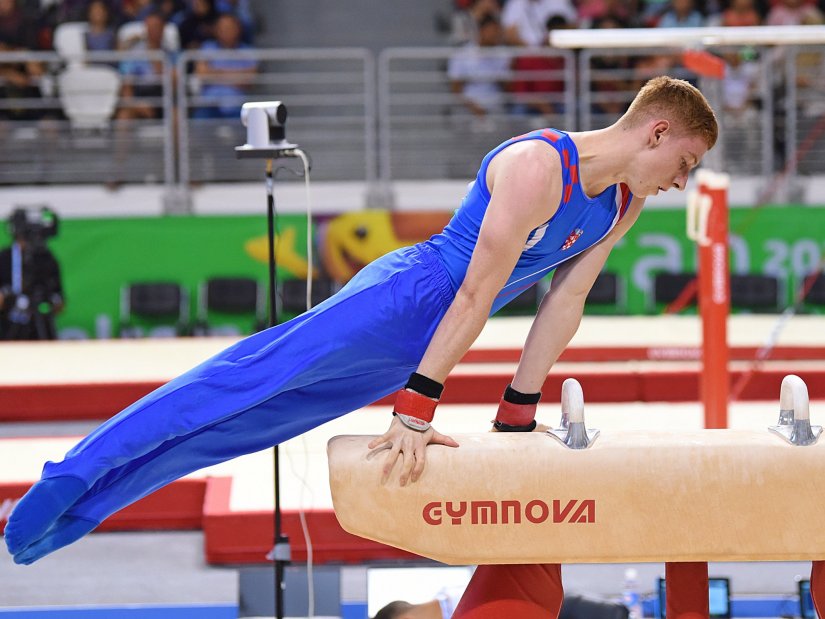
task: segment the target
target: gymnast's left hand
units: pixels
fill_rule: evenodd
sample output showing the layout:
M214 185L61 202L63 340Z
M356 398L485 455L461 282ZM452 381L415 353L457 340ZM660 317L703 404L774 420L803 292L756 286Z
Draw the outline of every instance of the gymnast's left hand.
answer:
M414 482L419 479L425 467L426 459L426 445L431 444L438 444L451 447L460 446L454 439L437 431L431 426L424 432L414 430L404 425L397 417L393 417L390 427L386 433L376 438L369 443L370 457L383 450L389 450L383 466L382 483L386 483L399 457L401 458L401 471L399 480L400 486L405 486L409 481Z

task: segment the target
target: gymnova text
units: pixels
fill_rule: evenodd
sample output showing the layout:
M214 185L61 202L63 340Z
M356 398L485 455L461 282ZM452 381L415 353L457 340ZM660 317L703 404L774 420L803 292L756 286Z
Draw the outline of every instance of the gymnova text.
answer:
M550 522L556 524L564 523L589 524L596 522L596 500L545 501L536 499L525 503L518 500L505 500L497 501L487 500L430 502L425 505L422 511L423 520L429 525L437 526L444 524L457 525L538 524Z

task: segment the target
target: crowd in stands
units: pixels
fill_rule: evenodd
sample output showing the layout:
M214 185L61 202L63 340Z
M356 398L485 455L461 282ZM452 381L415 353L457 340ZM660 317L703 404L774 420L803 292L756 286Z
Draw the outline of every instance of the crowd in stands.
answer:
M38 2L18 0L0 0L0 52L60 51L61 33L77 38L81 52L163 51L171 61L182 50L246 49L252 47L255 25L249 0L45 0ZM122 85L120 95L127 103L120 105L116 115L117 119L154 118L161 112L157 100L161 95L161 63L138 59L107 63L117 71ZM54 90L53 83L44 79L44 65L38 62L10 63L0 63L0 98L24 99L49 94ZM251 61L200 62L194 70L198 76L212 79L216 84L203 90L202 97L238 94L243 87L243 76L256 68ZM35 109L0 109L0 118L23 119L43 118L43 113ZM238 108L218 105L203 112L212 116L236 115Z
M560 94L564 91L562 58L530 53L547 47L550 30L576 28L675 28L708 26L813 25L825 23L825 0L455 0L451 19L442 21L447 40L460 48L450 60L448 71L453 91L460 95L467 111L480 118L504 109L546 116L563 111ZM624 103L619 97L610 99L610 90L634 92L650 77L664 73L680 62L677 56L657 55L632 57L608 56L594 59L594 69L626 70L615 73L633 76L628 79L594 80L593 89L607 95L596 98L592 112L616 116L622 112ZM723 85L724 107L748 122L754 109L750 99L758 85L758 70L753 48L722 54L728 70ZM510 62L490 52L496 49L518 51L517 57ZM529 73L542 71L543 78L531 78Z
M441 21L446 40L458 48L447 69L452 88L473 116L482 117L505 108L510 112L547 116L562 111L563 64L558 57L526 52L547 47L549 30L567 28L619 28L634 27L671 28L709 26L799 25L824 23L825 0L452 0L452 18ZM59 33L67 24L82 25L82 47L87 51L161 50L172 60L180 50L250 49L256 26L249 0L0 0L0 51L46 51L58 48ZM195 117L235 117L238 108L232 101L247 90L258 65L252 60L215 60L200 61L191 67L190 83L203 85L193 94L216 102L195 111ZM125 120L159 117L161 87L160 62L128 61L109 63L119 73L121 101L114 118ZM36 62L0 63L0 98L26 99L46 94L50 87L42 65ZM607 57L597 59L599 69L632 69L636 78L624 86L620 81L594 82L595 90L634 90L648 77L667 71L674 60L665 56L627 58ZM756 82L755 63L747 54L725 55L730 74L725 84L725 105L733 110L744 106ZM0 118L36 118L39 111L22 106L15 110L0 106ZM596 104L596 112L620 113L622 102L603 95ZM499 48L520 49L524 52L513 62L485 52Z

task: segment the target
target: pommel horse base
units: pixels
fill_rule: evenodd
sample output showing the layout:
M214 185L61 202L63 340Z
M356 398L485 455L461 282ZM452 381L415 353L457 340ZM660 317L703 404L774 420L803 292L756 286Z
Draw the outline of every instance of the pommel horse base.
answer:
M381 484L383 451L368 459L367 436L333 437L328 446L330 481L335 512L344 530L448 564L537 564L659 562L667 563L668 617L687 614L707 617L707 561L813 560L812 591L818 610L825 610L825 531L821 523L825 498L825 440L817 440L821 428L800 432L800 424L809 426L807 393L801 380L790 376L783 384L780 423L770 430L630 431L607 431L577 450L544 433L516 434L481 433L455 436L460 448L429 445L427 467L417 483L399 487L397 474ZM802 446L788 440L793 434L804 434ZM584 416L569 415L571 429ZM796 418L791 395L797 389ZM558 578L558 601L563 596Z

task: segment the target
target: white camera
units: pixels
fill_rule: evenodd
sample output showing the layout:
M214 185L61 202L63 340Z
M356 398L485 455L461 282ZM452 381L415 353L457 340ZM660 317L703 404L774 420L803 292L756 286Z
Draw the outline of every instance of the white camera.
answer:
M279 101L269 101L265 102L248 102L243 104L241 110L241 121L247 129L247 140L245 145L235 150L254 151L260 149L268 150L293 148L296 146L287 142L285 136L285 125L287 117L286 105Z

